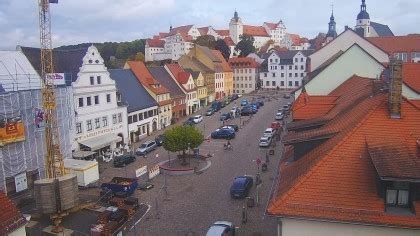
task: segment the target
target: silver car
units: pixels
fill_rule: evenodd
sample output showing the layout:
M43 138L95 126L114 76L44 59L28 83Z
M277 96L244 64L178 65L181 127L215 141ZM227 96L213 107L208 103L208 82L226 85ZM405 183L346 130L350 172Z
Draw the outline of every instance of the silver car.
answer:
M264 136L260 138L259 145L261 147L268 147L270 146L272 141L272 137L268 136Z
M231 236L235 236L235 227L233 223L228 221L216 221L209 229L206 234L206 236L219 236L224 235Z
M144 155L154 150L157 146L156 142L154 141L148 141L144 143L138 148L137 149L135 153L137 154L135 155Z

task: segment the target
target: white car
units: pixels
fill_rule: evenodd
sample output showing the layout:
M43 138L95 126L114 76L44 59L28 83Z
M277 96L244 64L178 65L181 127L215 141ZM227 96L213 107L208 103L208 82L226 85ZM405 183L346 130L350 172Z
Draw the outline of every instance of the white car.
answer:
M283 112L278 112L275 117L275 120L281 120L285 117L284 116Z
M198 123L202 122L203 118L201 115L197 115L193 117L193 119L194 123L198 124Z
M233 223L226 221L216 221L209 229L206 234L206 236L219 236L223 235L230 236L235 236L235 227L233 224Z
M263 136L267 137L271 137L275 134L276 130L272 128L268 128L264 131Z
M272 138L268 136L264 136L260 138L259 145L261 147L269 147L271 145L272 139Z

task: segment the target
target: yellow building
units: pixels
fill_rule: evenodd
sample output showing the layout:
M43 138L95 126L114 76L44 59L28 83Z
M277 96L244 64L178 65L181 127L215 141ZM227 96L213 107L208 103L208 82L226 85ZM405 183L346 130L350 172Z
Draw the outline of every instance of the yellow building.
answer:
M203 75L201 72L197 72L190 69L186 69L186 71L190 73L192 76L194 80L194 82L197 88L197 96L200 101L200 107L207 106L208 102L208 95L207 88L205 85L205 80Z
M224 83L223 81L224 96L229 96L233 94L233 71L229 64L225 59L219 50L212 50L212 53L220 60L223 74L222 79L223 77Z

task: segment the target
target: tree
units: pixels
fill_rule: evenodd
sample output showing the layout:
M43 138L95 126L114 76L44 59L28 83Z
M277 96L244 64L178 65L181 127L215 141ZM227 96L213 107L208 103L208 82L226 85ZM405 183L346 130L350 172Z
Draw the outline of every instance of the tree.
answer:
M204 139L203 134L196 128L192 126L176 126L164 132L165 141L163 144L164 149L168 151L175 152L182 152L181 158L182 156L182 164L185 165L186 163L186 152L189 148L191 149L196 148L201 145Z
M225 59L227 61L228 61L230 57L231 51L229 47L224 40L220 39L218 39L215 44L215 49L220 51Z
M254 38L251 36L245 35L241 35L240 39L241 39L238 43L235 48L235 50L240 52L239 57L245 57L252 53L256 52L256 49L254 45Z
M138 52L135 56L134 60L136 61L140 61L144 62L145 60L145 56L142 52Z
M211 49L215 49L215 46L216 42L214 36L210 35L203 35L205 36L200 36L193 42L196 44L207 47Z

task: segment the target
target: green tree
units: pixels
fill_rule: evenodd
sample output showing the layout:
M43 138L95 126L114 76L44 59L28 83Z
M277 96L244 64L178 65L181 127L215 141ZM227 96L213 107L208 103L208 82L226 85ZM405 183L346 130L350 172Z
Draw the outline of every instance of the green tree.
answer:
M229 47L224 40L220 39L218 39L215 44L215 49L220 51L227 62L229 59L231 51Z
M201 145L204 139L203 134L196 128L192 126L176 126L164 132L165 141L163 144L164 149L171 152L177 152L181 153L182 163L184 166L186 163L186 151L190 148L196 148Z
M193 42L196 44L207 47L211 49L215 49L216 40L215 40L214 36L210 35L203 35L205 36L200 36Z
M140 61L144 62L145 60L145 55L141 52L137 52L134 59L136 61Z
M256 49L254 45L254 38L251 36L245 35L241 35L240 40L237 45L236 44L235 50L240 52L239 57L245 57L252 53L256 52Z

